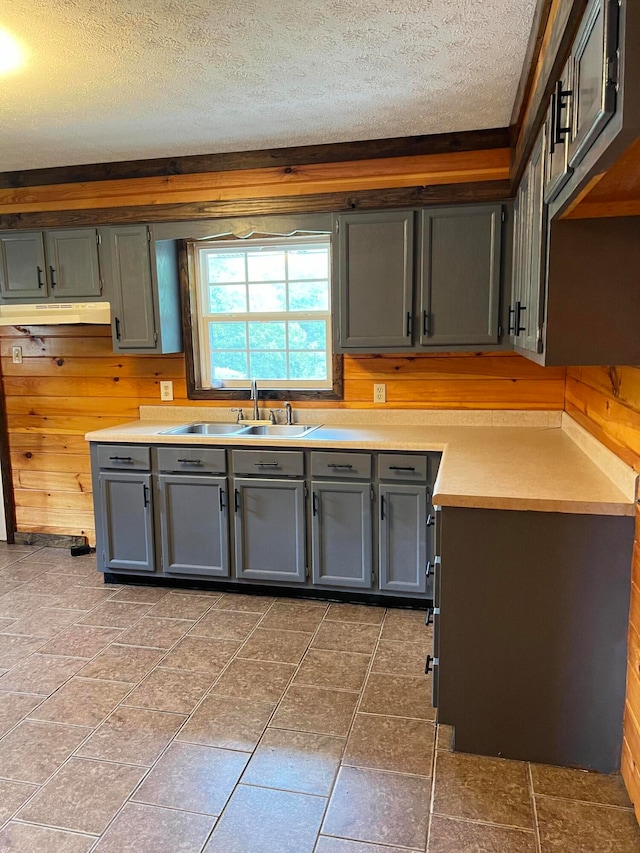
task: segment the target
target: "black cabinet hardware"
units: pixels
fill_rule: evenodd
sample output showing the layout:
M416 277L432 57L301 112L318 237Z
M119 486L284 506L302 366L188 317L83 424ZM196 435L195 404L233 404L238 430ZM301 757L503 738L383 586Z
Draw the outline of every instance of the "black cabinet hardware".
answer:
M220 511L222 512L225 508L225 493L224 489L221 488L219 491L219 503Z
M433 667L434 659L431 655L427 655L425 663L425 674L428 674L433 671Z
M240 499L239 490L235 488L234 493L234 509L235 513L238 513L240 505Z
M431 514L427 515L426 524L427 527L434 526L435 522L434 516Z
M146 507L148 507L150 502L149 488L147 485L143 485L144 505Z
M317 516L318 512L318 504L317 493L313 491L312 498L312 512L313 516Z
M202 460L198 459L197 459L178 458L177 462L185 464L189 464L198 466L202 466L203 464Z
M129 456L112 456L108 458L111 460L109 461L125 462L129 462L129 463L133 462L133 458Z
M406 335L407 337L411 337L412 333L412 316L410 312L407 312L406 319Z
M414 466L389 466L389 470L402 471L406 471L415 472L415 469L416 470Z
M509 306L508 334L514 334L516 329L515 320L516 308ZM514 322L512 322L512 317L514 318Z
M37 275L38 287L41 288L44 286L44 282L42 276L43 271L41 267L37 265Z
M430 317L429 313L425 310L423 310L423 335L427 337L430 333Z
M522 305L520 302L516 302L515 307L515 317L514 334L517 336L522 332L526 331L526 326L520 326L520 320L521 312L525 311L527 310L526 306Z
M430 607L428 609L427 607L425 622L425 626L428 626L432 624L433 620L433 618L434 608Z
M425 573L426 577L429 578L433 571L433 565L431 561L428 561L426 566Z
M562 114L563 110L567 110L568 115L569 99L573 94L572 90L564 90L563 85L560 79L556 85L554 108L553 132L552 137L554 143L559 145L563 143L565 136L570 133L571 129L570 124L562 125Z
M336 469L345 469L349 470L353 468L353 464L344 464L330 463L326 466L329 468Z
M115 320L115 325L116 339L119 340L121 339L120 322L119 318L117 316L113 319Z
M265 468L269 468L276 469L280 467L279 463L275 462L271 463L265 462L257 462L253 464L258 467Z
M384 495L380 495L380 520L384 521L385 517L385 499Z
M55 268L52 266L49 267L50 273L50 279L52 288L54 288L58 285L55 279Z

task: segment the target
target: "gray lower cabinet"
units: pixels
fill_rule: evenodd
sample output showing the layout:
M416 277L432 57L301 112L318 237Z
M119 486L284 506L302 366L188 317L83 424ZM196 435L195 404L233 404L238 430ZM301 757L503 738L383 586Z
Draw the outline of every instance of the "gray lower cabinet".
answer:
M282 479L261 479L249 477L235 477L234 482L234 532L236 577L241 578L303 583L306 579L305 514L305 485L303 481Z
M45 232L46 240L47 270L51 293L54 299L70 299L101 296L102 288L98 257L98 235L96 229L65 229L53 230Z
M427 593L427 525L428 521L426 489L424 485L380 484L379 492L379 589L401 593Z
M106 571L155 572L154 551L154 533L151 474L131 471L101 471L98 476L99 500L97 504L99 537L102 550L103 565Z
M228 533L228 499L226 478L199 475L159 474L158 479L158 490L160 501L160 518L162 567L164 573L228 577L230 563Z
M370 483L312 481L312 578L314 584L369 589L373 583L372 530L372 501L373 489Z
M42 232L6 232L0 234L0 292L3 298L36 298L45 299L48 294L46 281L44 243Z

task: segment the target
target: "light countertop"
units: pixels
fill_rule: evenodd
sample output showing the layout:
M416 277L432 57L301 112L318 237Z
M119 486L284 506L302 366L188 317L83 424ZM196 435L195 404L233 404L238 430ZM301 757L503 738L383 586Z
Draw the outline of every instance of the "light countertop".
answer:
M146 419L88 433L86 439L93 442L135 443L221 446L236 447L332 449L395 451L437 451L443 454L433 496L434 505L612 515L634 515L634 503L628 489L624 492L578 445L566 430L556 426L507 426L385 425L327 424L300 438L264 438L241 436L165 435L163 431L177 426L175 416L172 420ZM181 419L184 424L198 420L199 413L192 410L190 417Z

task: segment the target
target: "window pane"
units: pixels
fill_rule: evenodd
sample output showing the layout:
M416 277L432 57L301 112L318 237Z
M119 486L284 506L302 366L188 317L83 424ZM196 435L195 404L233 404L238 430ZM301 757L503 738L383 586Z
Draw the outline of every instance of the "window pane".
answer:
M323 380L327 379L327 367L326 354L317 352L291 352L289 357L290 367L290 379L306 379Z
M210 340L212 349L241 349L245 350L247 346L246 333L246 324L243 322L233 322L213 323L210 323Z
M209 288L209 313L243 313L247 311L246 302L246 287L243 285L218 285Z
M285 326L285 322L249 322L249 343L250 349L286 349Z
M253 284L249 285L249 311L254 312L286 311L286 285L282 282L270 284Z
M286 353L282 351L276 351L264 352L252 351L250 356L251 376L257 379L283 379L287 378L286 362Z
M246 351L224 352L217 351L211 354L211 374L213 379L218 380L222 380L245 379L249 377Z
M326 350L326 324L321 321L297 321L293 322L289 322L289 347L292 349L314 349Z
M280 281L285 279L285 268L284 253L281 249L277 251L269 251L248 254L248 280L256 282L265 281Z
M290 282L289 287L289 310L296 311L328 311L329 307L329 286L328 281L312 282L299 282Z
M320 249L305 249L289 251L288 256L288 274L290 279L323 279L328 278L328 248Z
M240 282L245 281L245 266L244 253L236 254L227 253L215 254L207 254L207 270L209 283L226 282Z

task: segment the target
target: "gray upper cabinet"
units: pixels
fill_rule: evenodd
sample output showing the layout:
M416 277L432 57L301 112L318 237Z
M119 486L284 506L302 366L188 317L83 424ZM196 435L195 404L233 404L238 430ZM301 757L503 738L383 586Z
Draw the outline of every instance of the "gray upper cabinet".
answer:
M618 79L617 54L619 5L617 0L590 0L572 50L573 127L569 153L569 165L573 168L580 163L615 111Z
M379 521L379 531L380 589L402 593L425 593L427 585L426 569L427 565L427 495L425 485L380 484L379 504L380 508Z
M423 210L420 215L421 248L420 275L420 343L423 347L457 345L484 345L497 344L499 340L499 300L500 296L502 207L498 205L481 205L477 206Z
M158 488L160 499L160 514L162 565L164 573L228 577L229 571L228 512L226 478L199 475L161 474L158 478Z
M81 297L100 296L102 290L98 257L98 234L96 229L61 229L46 232L47 271L51 295L57 299L69 299Z
M372 486L368 483L342 482L314 482L312 484L312 563L313 583L319 585L342 586L353 588L370 588L373 582L372 547Z
M114 352L167 353L182 351L179 293L177 249L175 241L152 242L147 225L100 228L101 246L101 264L105 280L105 287L112 304L112 328Z
M100 471L98 478L98 498L96 505L98 536L98 544L103 553L103 564L106 571L117 572L127 571L140 572L151 572L155 571L151 477L150 473L111 471Z
M334 279L338 314L336 341L338 350L391 348L400 349L412 347L414 236L414 211L389 211L383 212L346 214L335 216L336 249L334 253Z
M544 201L548 204L558 195L572 175L573 170L569 165L569 150L572 128L572 107L573 99L571 70L572 64L570 60L565 67L561 77L552 96L547 119L547 134L546 167Z
M0 235L0 292L5 299L46 298L48 294L46 279L44 244L42 232L5 232Z

